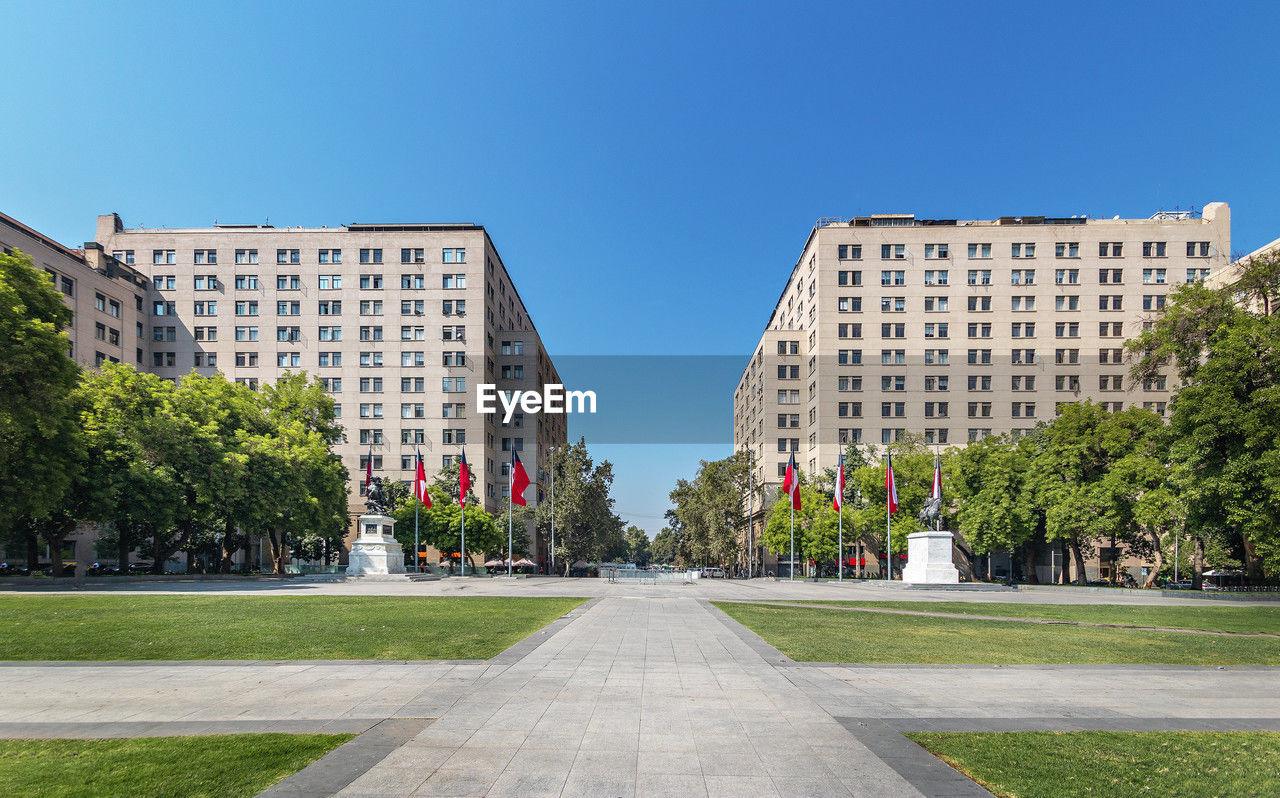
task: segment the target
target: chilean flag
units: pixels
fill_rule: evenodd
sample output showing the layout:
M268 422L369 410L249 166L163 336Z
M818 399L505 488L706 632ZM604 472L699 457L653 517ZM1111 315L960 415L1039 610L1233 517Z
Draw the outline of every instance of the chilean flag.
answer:
M517 453L513 448L512 454L510 496L511 503L526 506L524 492L531 483Z
M469 470L465 457L465 452L462 452L459 467L460 506L465 508L466 504L466 496L471 484Z
M890 453L888 456L888 466L886 474L886 485L888 513L894 513L898 511L898 497L896 488L896 484L892 467L892 457Z
M372 445L370 445L366 468L365 485L365 492L367 493L373 478L373 471L372 460L373 456L372 451Z
M783 492L789 494L791 497L792 508L796 510L801 509L801 502L799 490L799 476L794 457L794 453L792 453L786 468L784 480L782 487Z
M844 454L840 453L838 463L838 470L836 482L835 492L833 497L832 506L836 511L840 511L843 504L843 495L845 487Z
M941 499L942 493L942 477L940 467L940 455L935 452L935 469L931 494L930 499Z
M427 508L431 508L432 504L431 498L427 488L427 483L424 465L419 449L417 452L417 460L416 473L414 487L414 492L416 499Z

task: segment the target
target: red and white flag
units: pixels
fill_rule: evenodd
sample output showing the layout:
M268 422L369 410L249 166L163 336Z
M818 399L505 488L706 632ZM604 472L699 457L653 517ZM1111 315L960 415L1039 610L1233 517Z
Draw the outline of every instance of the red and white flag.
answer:
M930 499L941 499L942 493L942 477L940 467L940 455L935 452L935 468Z
M465 508L466 504L466 496L471 484L469 470L465 457L465 452L463 452L460 459L459 468L460 506Z
M510 496L511 503L526 506L524 492L531 483L517 453L513 448L512 454Z
M416 499L427 508L431 508L432 504L430 495L428 489L424 465L419 449L417 452L417 458L416 473L414 487L414 492Z
M366 464L365 489L366 495L373 479L373 462L372 445L370 445Z
M845 487L844 454L839 454L836 484L832 504L833 509L840 511L843 504L843 495Z
M801 502L799 490L799 476L794 457L794 453L792 453L786 468L782 490L791 497L792 508L796 510L801 509Z
M896 484L892 467L892 457L890 453L888 456L888 465L886 475L887 504L889 513L895 513L898 509L898 497L896 488Z

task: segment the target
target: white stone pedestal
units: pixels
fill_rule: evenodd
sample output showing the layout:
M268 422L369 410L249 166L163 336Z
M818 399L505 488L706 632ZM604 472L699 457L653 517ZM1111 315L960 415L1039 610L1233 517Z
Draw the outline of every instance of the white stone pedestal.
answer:
M902 573L904 583L929 584L959 584L959 573L953 562L953 537L950 531L924 531L908 535L908 561Z
M358 520L360 532L350 552L347 576L371 575L406 574L402 546L393 538L394 519L383 515L361 515Z

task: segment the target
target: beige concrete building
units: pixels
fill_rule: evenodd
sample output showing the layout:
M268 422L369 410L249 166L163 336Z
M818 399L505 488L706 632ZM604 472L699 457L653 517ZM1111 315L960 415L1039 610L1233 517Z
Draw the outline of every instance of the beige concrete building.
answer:
M67 331L71 344L70 355L81 367L94 367L105 361L122 362L142 367L148 355L148 328L145 307L149 283L145 276L131 267L116 261L94 244L89 244L82 250L67 247L0 212L0 247L5 253L20 251L32 259L34 267L44 270L75 316Z
M1200 212L1158 213L1148 219L1013 217L977 221L931 220L896 214L819 221L813 228L736 389L734 399L734 449L754 452L760 484L779 485L790 454L807 474L832 466L846 443L884 445L911 431L938 445L961 445L993 434L1022 433L1053 417L1060 403L1092 400L1116 409L1137 405L1165 414L1173 377L1133 385L1123 345L1164 306L1166 293L1184 281L1210 279L1230 264L1230 212L1226 203L1210 203Z
M104 362L121 362L143 367L149 354L148 324L144 310L149 282L140 272L113 259L91 242L82 251L63 245L7 215L0 213L0 250L7 254L20 251L31 259L35 267L43 270L74 315L66 331L70 340L69 356L82 368L93 368ZM67 538L62 559L85 567L95 560L96 526L84 525ZM0 558L26 560L28 552L0 547ZM43 561L50 561L52 553L42 550L40 556Z
M525 493L531 505L543 497L539 468L548 449L567 440L564 415L517 415L505 426L500 414L480 415L475 400L478 383L493 383L500 390L537 390L560 379L504 264L485 228L474 224L357 224L328 228L279 228L263 225L219 225L208 228L126 228L117 214L99 216L95 244L146 277L144 368L174 380L193 370L203 374L221 373L252 388L301 369L320 378L334 396L347 437L336 448L351 473L351 513L361 513L365 464L372 451L374 473L388 480L412 480L415 450L421 450L429 476L466 452L475 490L490 511L498 511L507 492L510 449L517 449L536 488Z

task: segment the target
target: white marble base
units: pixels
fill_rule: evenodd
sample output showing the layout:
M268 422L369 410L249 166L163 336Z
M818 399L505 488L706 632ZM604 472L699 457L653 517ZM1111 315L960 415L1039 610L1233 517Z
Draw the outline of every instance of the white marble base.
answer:
M392 536L394 521L390 517L379 515L363 515L359 517L359 535L352 545L347 572L348 576L387 575L406 574L402 546Z
M959 584L959 573L953 562L953 537L950 531L924 531L908 535L908 561L902 572L904 583L929 584Z

